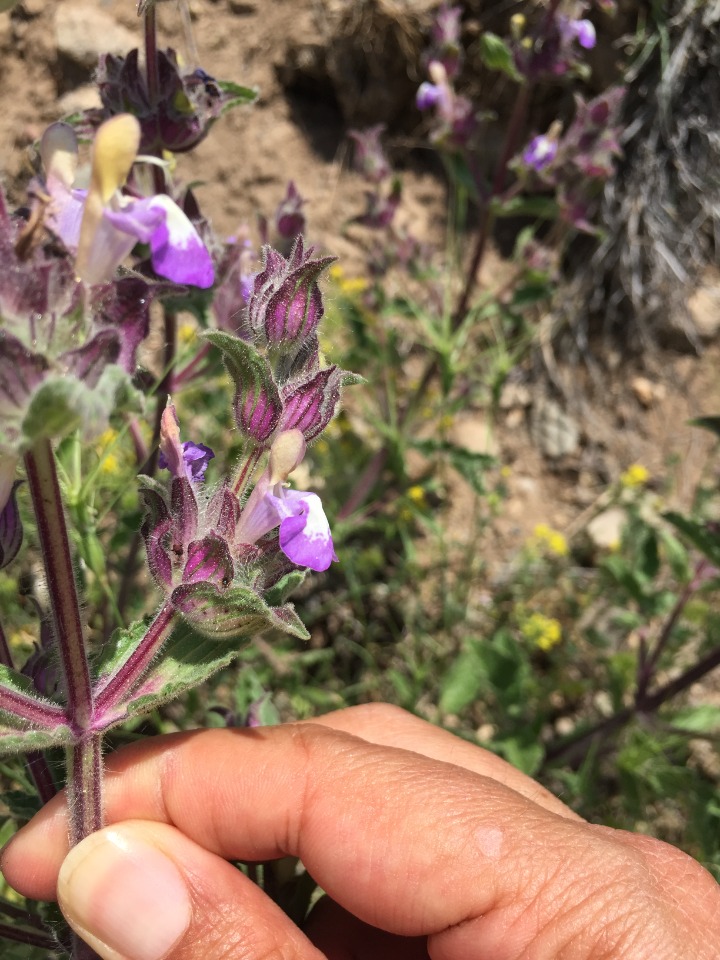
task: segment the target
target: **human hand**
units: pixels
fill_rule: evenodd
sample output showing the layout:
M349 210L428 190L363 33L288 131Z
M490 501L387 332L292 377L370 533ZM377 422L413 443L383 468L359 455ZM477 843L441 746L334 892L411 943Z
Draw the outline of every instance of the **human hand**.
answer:
M106 960L280 960L530 960L718 960L720 956L720 887L694 860L672 847L650 838L587 824L535 782L496 757L395 708L377 705L343 710L310 723L246 730L211 730L156 738L124 749L107 759L106 827L68 852L64 795L59 796L18 833L2 855L5 878L25 896L44 900L57 898L72 927ZM226 860L266 860L290 854L299 857L326 895L300 931L263 892Z

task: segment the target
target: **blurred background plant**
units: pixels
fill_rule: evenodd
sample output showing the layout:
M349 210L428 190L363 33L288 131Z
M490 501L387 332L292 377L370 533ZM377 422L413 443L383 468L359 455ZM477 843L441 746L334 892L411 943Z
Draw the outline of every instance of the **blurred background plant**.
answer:
M588 819L656 835L687 849L720 878L720 682L718 422L713 408L693 410L707 452L690 493L679 490L671 460L654 456L651 471L632 449L610 469L597 471L587 502L560 524L553 502L520 542L500 536L517 472L497 435L528 428L557 474L581 478L591 458L578 455L579 419L589 396L601 399L612 370L605 358L663 338L659 317L665 304L681 317L670 333L697 339L683 312L691 290L715 257L720 184L709 168L718 151L719 114L709 109L720 14L715 4L546 3L501 4L478 19L476 3L430 5L408 19L407 37L419 35L410 69L415 105L399 117L358 107L355 126L345 123L353 164L363 182L365 205L336 225L339 240L357 239L362 256L329 267L321 353L365 377L296 473L298 487L321 491L340 562L303 583L294 598L311 640L264 634L201 688L109 733L111 747L141 736L202 725L272 723L373 700L391 701L496 752L540 780ZM156 449L159 425L118 416L92 446L68 436L57 451L92 644L105 642L113 629L153 610L157 599L139 562L142 513L133 478ZM144 358L162 409L169 385L187 431L223 453L208 474L233 466L241 445L226 442L232 423L219 357L197 338L205 330L238 326L227 291L245 288L259 267L258 250L269 241L287 257L298 234L332 254L334 235L313 232L312 205L288 160L291 180L274 210L256 210L226 245L213 294L180 299L155 320ZM27 540L14 566L0 572L0 595L9 644L19 662L36 654L35 608L43 593L27 491L17 490ZM444 230L432 237L416 232L404 213L411 155L444 177ZM36 806L31 782L19 762L7 758L2 765L9 814L4 837ZM251 99L245 87L213 87L195 70L187 103L215 123L222 97ZM365 2L342 14L336 29L362 33L376 5ZM119 68L112 56L100 62L99 75L111 99ZM652 408L654 383L634 379L638 405ZM668 197L685 213L667 221ZM5 915L25 907L10 896ZM11 16L30 17L23 1ZM600 429L590 414L581 430Z

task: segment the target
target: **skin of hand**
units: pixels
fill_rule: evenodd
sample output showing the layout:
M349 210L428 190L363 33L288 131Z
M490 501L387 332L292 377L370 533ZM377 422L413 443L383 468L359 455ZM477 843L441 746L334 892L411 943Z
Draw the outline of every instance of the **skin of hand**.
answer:
M313 722L247 730L210 730L162 737L125 748L107 759L106 827L68 852L65 795L59 795L16 835L2 854L2 872L14 888L31 899L57 899L72 926L104 960L513 960L720 960L720 886L695 860L661 841L586 823L545 789L497 757L394 707L375 705L342 710ZM259 861L289 855L298 856L325 893L301 931L268 897L227 860Z

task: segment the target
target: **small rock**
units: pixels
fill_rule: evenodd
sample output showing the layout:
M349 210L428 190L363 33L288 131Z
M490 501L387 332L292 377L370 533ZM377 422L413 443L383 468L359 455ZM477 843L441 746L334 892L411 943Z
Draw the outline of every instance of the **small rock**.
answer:
M544 398L539 401L533 409L531 432L534 443L547 457L555 458L576 453L579 448L580 438L580 432L577 422L552 399Z
M531 392L528 386L524 384L512 382L506 382L502 389L499 401L499 405L500 409L507 410L518 407L524 408L530 406L532 402L532 397Z
M708 282L700 286L690 298L688 302L688 309L698 335L704 339L712 339L720 333L720 282Z
M55 30L56 42L59 53L81 66L91 68L96 66L99 55L104 52L123 56L131 49L138 46L139 37L116 22L111 15L99 9L96 4L72 6L62 4L57 6L55 13Z
M609 549L617 546L620 542L623 529L627 521L627 514L621 507L612 507L595 516L586 527L588 535L595 546L602 549Z
M666 391L664 384L655 383L643 376L638 376L633 379L631 383L631 388L637 399L646 409L665 398Z
M523 423L525 415L524 410L517 407L510 410L507 414L505 420L505 426L510 430L517 430Z
M453 442L472 453L485 454L495 457L498 453L498 443L490 425L483 417L467 415L456 420L453 430Z

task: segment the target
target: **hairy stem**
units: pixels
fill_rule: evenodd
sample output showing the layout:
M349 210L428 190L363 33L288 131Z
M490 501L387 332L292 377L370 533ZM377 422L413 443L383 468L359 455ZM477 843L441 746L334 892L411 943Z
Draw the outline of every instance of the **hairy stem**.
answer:
M232 485L233 493L241 500L251 480L258 463L264 451L261 447L255 447L250 453L235 477Z
M103 826L102 795L102 743L100 735L86 735L82 740L68 748L66 754L66 763L68 774L68 800L70 841L73 846Z
M160 610L141 641L121 666L107 680L97 691L95 705L97 722L102 723L102 714L118 706L142 678L147 669L171 633L174 625L175 612L171 604L167 603Z
M77 591L74 577L68 532L61 497L54 455L49 440L40 440L25 456L27 474L43 558L54 627L54 634L58 647L68 701L68 719L76 731L88 730L92 715L92 690L81 622Z
M0 682L0 710L29 723L41 729L52 730L71 721L64 707L40 700L30 694L26 694Z
M38 931L21 929L5 923L0 922L0 938L9 940L46 950L54 953L57 946L56 942L53 937Z
M148 97L151 107L155 107L160 97L160 85L157 49L157 31L155 3L151 2L147 6L144 17L144 35L146 79Z

